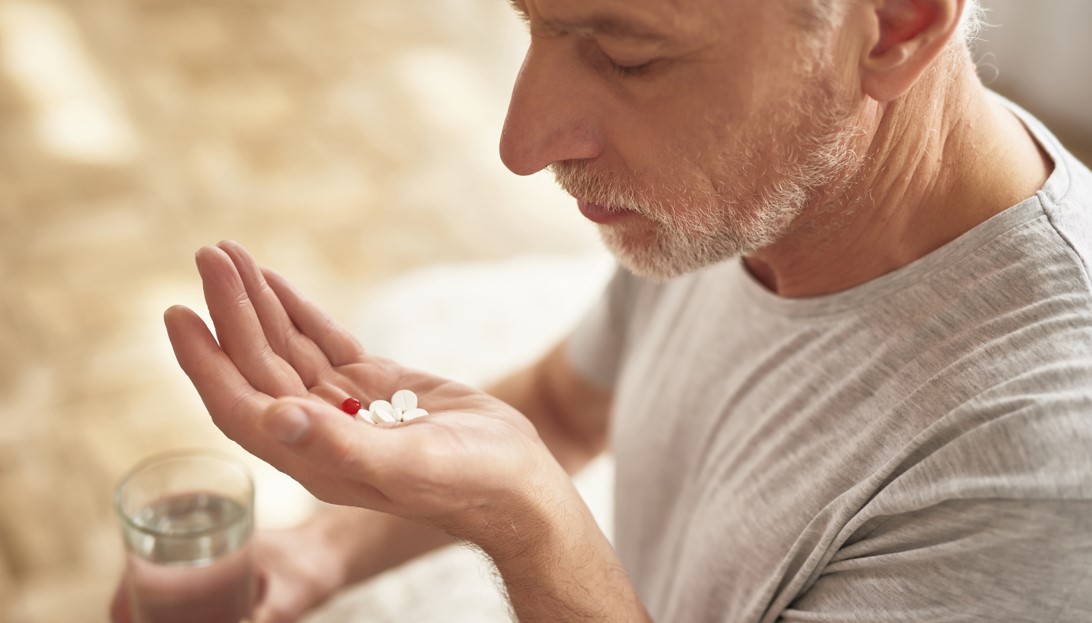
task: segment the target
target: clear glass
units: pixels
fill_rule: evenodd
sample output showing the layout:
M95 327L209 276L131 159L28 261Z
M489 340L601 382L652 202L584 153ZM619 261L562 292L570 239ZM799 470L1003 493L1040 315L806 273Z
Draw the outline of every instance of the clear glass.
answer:
M249 619L257 593L252 548L254 486L252 477L244 465L230 456L207 450L182 450L154 456L138 464L120 481L115 493L115 507L120 519L127 556L127 578L131 613L134 623L237 623Z

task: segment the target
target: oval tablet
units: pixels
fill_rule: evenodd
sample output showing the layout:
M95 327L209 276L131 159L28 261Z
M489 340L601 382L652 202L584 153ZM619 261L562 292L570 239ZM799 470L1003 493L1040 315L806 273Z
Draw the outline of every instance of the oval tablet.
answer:
M398 391L392 396L391 403L395 409L404 412L413 411L418 405L418 399L415 393L410 390L404 389Z
M392 423L396 421L395 410L391 403L384 400L375 400L369 406L369 411L372 415L372 419L377 422L382 421Z

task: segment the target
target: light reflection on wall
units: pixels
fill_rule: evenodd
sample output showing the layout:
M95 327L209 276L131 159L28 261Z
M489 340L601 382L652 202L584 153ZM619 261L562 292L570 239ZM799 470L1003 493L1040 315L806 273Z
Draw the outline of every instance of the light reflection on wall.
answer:
M83 48L78 32L70 17L56 6L40 0L7 0L0 4L0 60L9 76L35 109L35 129L44 149L60 157L106 164L131 162L139 152L138 138Z

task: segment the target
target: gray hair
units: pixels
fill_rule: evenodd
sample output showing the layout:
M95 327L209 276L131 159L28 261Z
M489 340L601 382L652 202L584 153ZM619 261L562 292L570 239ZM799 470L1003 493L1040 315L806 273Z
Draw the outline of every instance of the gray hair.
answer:
M986 10L982 7L981 0L967 0L958 33L960 38L968 45L972 44L977 38L986 22L985 19Z
M976 39L985 23L985 11L982 7L981 0L965 0L963 13L957 35L957 39L969 45ZM796 7L803 22L807 24L830 24L834 19L837 5L844 0L795 0Z

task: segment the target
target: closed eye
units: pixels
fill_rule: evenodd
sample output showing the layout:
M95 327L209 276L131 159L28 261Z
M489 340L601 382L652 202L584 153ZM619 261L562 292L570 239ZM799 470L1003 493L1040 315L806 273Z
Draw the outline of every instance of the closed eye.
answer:
M617 63L613 61L609 61L611 69L616 73L625 77L639 76L648 72L654 65L656 61L652 60L647 62L635 65L626 65Z

